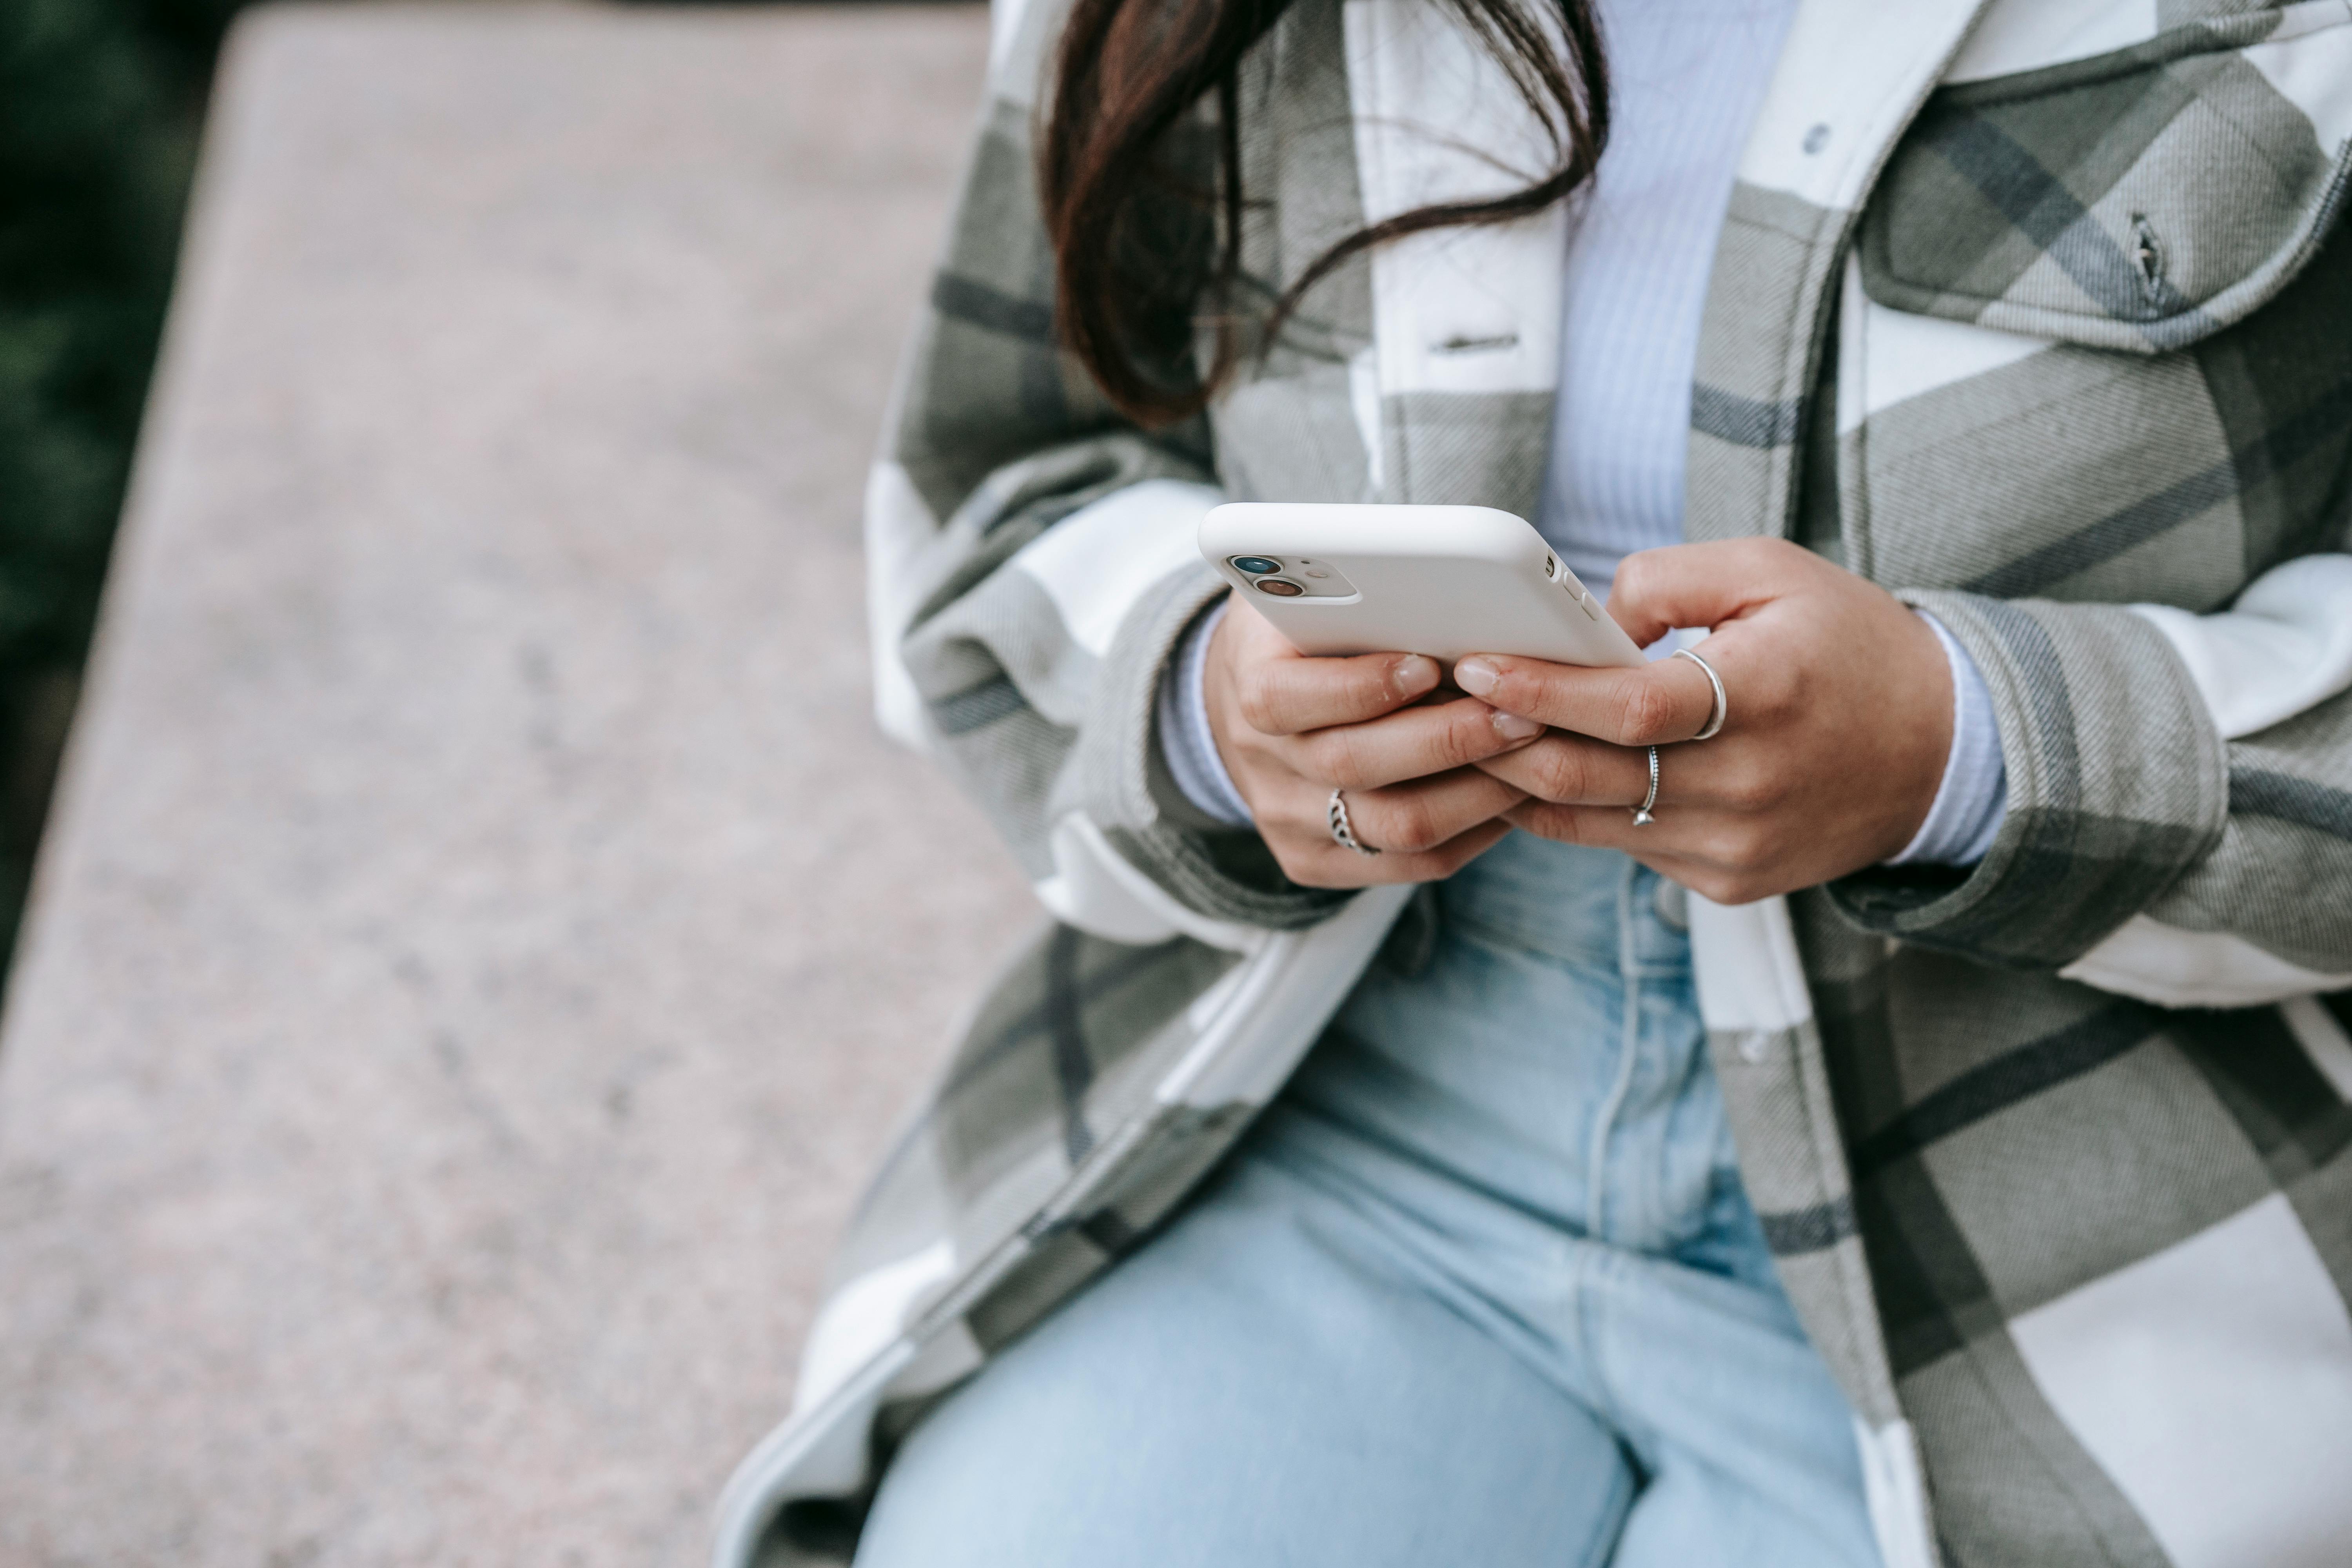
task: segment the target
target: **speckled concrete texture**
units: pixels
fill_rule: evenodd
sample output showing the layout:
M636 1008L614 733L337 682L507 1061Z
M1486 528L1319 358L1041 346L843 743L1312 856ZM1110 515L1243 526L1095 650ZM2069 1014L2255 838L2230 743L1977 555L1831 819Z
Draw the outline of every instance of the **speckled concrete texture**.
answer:
M654 10L373 6L266 12L241 29L211 131L191 249L103 629L0 1043L0 1565L167 1566L691 1564L726 1469L780 1412L825 1251L858 1182L988 971L1037 917L978 816L870 726L856 516L863 468L977 101L986 23L977 9Z

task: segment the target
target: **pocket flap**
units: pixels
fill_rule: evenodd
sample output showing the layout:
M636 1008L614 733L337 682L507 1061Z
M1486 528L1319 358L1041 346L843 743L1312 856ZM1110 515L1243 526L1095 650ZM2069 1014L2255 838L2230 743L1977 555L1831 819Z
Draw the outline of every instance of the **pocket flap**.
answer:
M1863 215L1859 244L1864 285L1871 299L1890 308L2103 348L2154 353L2178 348L2246 316L2281 289L2312 256L2343 203L2352 160L2352 0L2316 1L2181 25L2126 50L1938 89L1897 146Z

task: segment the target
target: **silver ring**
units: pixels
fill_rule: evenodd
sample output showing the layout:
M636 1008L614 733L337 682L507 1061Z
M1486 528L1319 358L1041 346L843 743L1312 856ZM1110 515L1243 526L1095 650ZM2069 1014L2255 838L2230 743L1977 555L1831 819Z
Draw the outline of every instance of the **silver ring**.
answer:
M1328 801L1327 817L1330 835L1336 843L1362 856L1375 857L1383 853L1380 848L1364 845L1356 838L1351 826L1342 790L1334 788Z
M1721 729L1727 716L1727 699L1724 686L1717 672L1709 663L1695 651L1685 648L1676 650L1673 656L1689 659L1700 668L1709 680L1713 693L1713 702L1709 719L1704 727L1691 738L1694 742L1713 738Z
M1657 798L1660 778L1660 766L1658 748L1654 745L1647 748L1648 757L1648 789L1644 800L1633 812L1633 826L1647 826L1654 820L1652 809Z

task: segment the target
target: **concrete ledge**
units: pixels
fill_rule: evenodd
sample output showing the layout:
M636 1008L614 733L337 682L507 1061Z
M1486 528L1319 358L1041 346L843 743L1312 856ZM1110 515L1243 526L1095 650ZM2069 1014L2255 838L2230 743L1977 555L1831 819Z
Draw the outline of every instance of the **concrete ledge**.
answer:
M689 11L373 5L267 12L241 29L209 142L190 256L84 712L71 752L0 1047L0 1562L14 1564L631 1564L694 1563L718 1481L781 1407L824 1254L850 1195L985 972L1036 916L983 824L867 722L856 517L863 466L977 101L986 23L977 9Z

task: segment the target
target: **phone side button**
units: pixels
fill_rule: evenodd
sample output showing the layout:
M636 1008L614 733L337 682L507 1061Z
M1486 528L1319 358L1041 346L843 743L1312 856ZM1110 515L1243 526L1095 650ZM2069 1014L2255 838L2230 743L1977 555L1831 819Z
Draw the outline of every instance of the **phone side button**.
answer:
M1587 616L1597 621L1601 616L1595 602L1588 592L1580 595L1578 601Z

